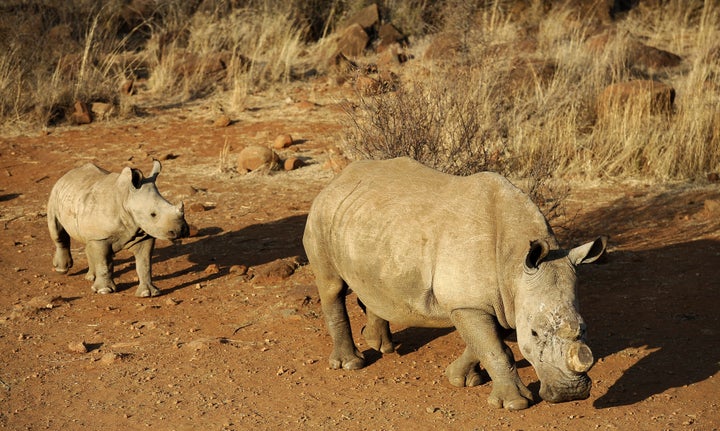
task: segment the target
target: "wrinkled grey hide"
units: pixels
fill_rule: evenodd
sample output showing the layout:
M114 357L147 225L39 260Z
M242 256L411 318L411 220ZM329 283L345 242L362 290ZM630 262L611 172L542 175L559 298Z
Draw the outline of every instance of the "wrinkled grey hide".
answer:
M585 325L577 310L575 265L594 261L605 251L604 237L571 250L561 250L543 215L527 196L500 175L485 172L463 178L440 173L407 158L382 161L359 161L353 163L316 197L309 214L303 241L316 281L326 321L334 346L330 358L330 368L358 369L364 366L364 359L354 343L344 299L349 287L365 306L368 321L363 333L368 345L384 353L394 351L388 322L406 326L455 327L467 345L465 352L447 368L446 375L454 386L473 386L481 383L477 365L483 365L494 382L489 401L492 405L513 410L526 408L533 396L519 378L511 352L501 339L498 328L515 329L522 353L534 367L541 382L540 396L554 402L588 398L591 382L586 373L593 364L592 353L584 341Z
M184 217L183 204L174 206L164 199L158 191L155 182L161 170L160 162L154 161L152 173L146 179L139 170L125 167L120 174L110 173L92 164L88 164L70 171L58 180L51 192L48 204L47 218L50 235L57 246L52 265L57 272L66 273L73 265L70 249L71 238L86 244L85 249L88 261L87 279L93 281L92 290L102 294L114 292L116 287L112 279L112 260L115 253L122 249L130 249L134 254L139 283L136 295L141 297L158 296L160 292L151 282L151 257L156 238L171 240L187 236L189 229Z

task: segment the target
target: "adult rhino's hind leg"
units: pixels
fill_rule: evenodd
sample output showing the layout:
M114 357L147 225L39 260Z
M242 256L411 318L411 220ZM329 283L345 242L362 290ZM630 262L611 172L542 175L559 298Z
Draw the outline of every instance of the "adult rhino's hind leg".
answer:
M48 215L48 226L51 238L54 242L56 249L53 259L53 266L55 271L64 275L73 265L73 261L70 249L70 237L55 216L50 213Z
M365 309L367 317L367 323L361 332L364 338L369 347L382 353L391 353L395 351L395 347L392 340L392 336L389 327L389 322L381 318L372 312L371 310Z
M343 280L337 275L326 275L316 269L316 281L323 311L328 329L333 342L333 349L329 361L330 368L335 369L341 368L350 370L362 368L365 364L363 355L357 348L354 343L345 301L347 286Z

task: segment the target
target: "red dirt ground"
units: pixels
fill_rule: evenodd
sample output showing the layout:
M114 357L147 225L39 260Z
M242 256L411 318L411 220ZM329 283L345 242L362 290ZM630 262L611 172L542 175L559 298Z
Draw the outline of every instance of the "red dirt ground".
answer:
M318 90L294 93L292 101L259 101L225 128L213 127L214 111L205 105L149 111L144 117L0 138L0 429L160 429L177 430L312 429L383 430L537 430L541 429L606 430L720 430L720 323L720 217L703 209L705 201L720 199L718 184L666 185L619 183L572 184L573 192L566 203L568 217L553 222L564 245L575 245L605 233L612 237L607 262L581 268L580 299L597 363L590 372L594 385L589 400L558 404L540 401L520 413L493 409L486 402L492 383L464 390L448 385L443 370L464 348L455 331L392 327L399 351L382 357L357 340L370 362L366 368L353 372L330 370L326 362L331 346L324 324L310 266L306 265L301 240L306 214L315 195L335 174L324 165L341 134L341 99ZM120 253L116 260L117 294L94 295L83 276L87 268L82 245L73 242L75 266L67 276L52 272L53 246L47 234L45 204L52 185L65 171L91 160L115 172L128 165L149 171L153 157L164 161L158 188L172 202L184 201L195 235L175 244L159 241L153 261L154 278L164 295L149 299L133 297L136 280L130 253ZM251 143L268 144L280 133L291 133L297 144L280 153L305 158L309 165L290 172L240 174L220 171L222 148L227 143L231 150L224 166L231 166L240 148ZM520 362L520 375L537 396L539 385L534 371L510 342ZM357 337L364 318L351 297L348 302ZM283 267L299 265L291 276L283 276ZM83 341L88 352L73 351ZM251 269L243 276L240 264Z

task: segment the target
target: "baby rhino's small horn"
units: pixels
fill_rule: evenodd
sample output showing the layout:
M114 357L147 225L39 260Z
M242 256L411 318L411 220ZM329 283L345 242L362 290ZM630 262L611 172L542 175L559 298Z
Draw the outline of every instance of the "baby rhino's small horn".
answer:
M571 344L568 349L566 359L569 370L578 373L585 373L592 367L594 360L591 350L585 343L578 341Z

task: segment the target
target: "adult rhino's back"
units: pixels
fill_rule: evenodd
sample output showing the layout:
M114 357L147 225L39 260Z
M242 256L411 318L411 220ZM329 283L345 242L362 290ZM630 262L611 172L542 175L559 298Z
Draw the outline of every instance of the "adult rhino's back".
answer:
M321 274L334 273L352 288L366 305L386 320L413 326L450 326L448 311L460 303L493 303L498 294L494 289L502 275L498 273L498 259L506 260L515 253L521 261L531 239L548 237L546 221L526 196L500 175L487 172L465 177L458 177L438 172L405 157L384 161L359 161L353 163L316 198L309 215L304 238L304 244L314 271ZM474 286L461 294L453 286Z

